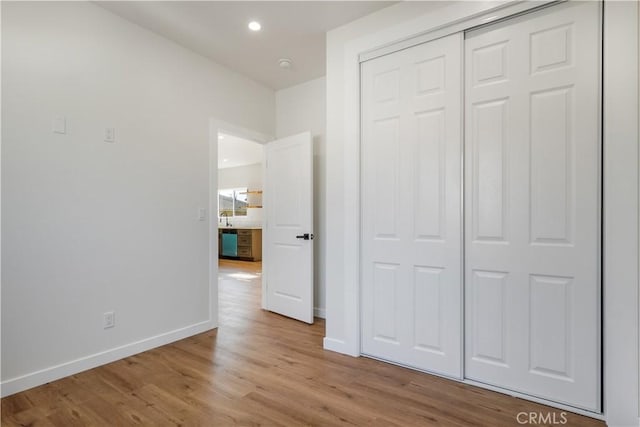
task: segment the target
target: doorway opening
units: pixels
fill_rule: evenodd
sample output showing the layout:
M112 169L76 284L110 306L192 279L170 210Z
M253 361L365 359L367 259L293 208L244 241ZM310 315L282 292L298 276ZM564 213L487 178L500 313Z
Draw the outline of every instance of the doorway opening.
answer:
M209 274L211 327L219 327L218 283L219 259L235 261L234 265L237 269L241 261L260 262L261 284L259 297L261 308L308 323L313 323L313 161L312 140L310 131L275 140L251 131L211 120L210 130L209 181L210 241ZM226 167L234 164L233 151L225 150L226 140L236 152L242 145L258 147L252 161L245 161L250 168ZM231 273L247 279L258 279L253 277L258 264L253 264L249 271L236 271ZM262 212L263 185L272 202L265 201L265 208ZM249 177L239 178L238 172L250 170ZM261 156L264 160L261 165L254 164Z
M262 202L264 170L263 166L264 148L262 144L251 139L235 135L226 131L218 131L217 136L218 143L217 170L217 233L218 249L217 253L219 296L221 303L219 309L223 311L238 304L242 304L248 294L253 294L252 303L261 300L262 262L262 231L263 225Z
M211 327L216 328L224 317L220 314L232 299L234 304L242 301L242 287L251 286L258 301L257 308L264 307L264 284L262 280L262 250L261 233L263 224L262 209L254 206L261 206L261 194L264 171L262 164L264 144L274 138L253 130L211 118L209 129L210 138L209 147L209 263L210 315ZM251 304L243 302L250 311L255 311ZM226 245L223 253L223 232ZM238 289L226 287L235 284ZM253 233L259 234L254 241ZM237 291L234 296L229 290ZM257 191L250 195L247 191Z

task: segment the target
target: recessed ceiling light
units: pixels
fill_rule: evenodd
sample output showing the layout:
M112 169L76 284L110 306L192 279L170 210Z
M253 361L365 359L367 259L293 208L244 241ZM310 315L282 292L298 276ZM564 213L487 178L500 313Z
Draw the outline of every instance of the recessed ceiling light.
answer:
M259 22L255 21L251 21L248 25L248 28L253 31L257 31L261 30L261 25Z
M224 157L223 162L228 162L229 159L225 158Z
M222 140L224 139L224 135L219 133L218 136L218 140Z

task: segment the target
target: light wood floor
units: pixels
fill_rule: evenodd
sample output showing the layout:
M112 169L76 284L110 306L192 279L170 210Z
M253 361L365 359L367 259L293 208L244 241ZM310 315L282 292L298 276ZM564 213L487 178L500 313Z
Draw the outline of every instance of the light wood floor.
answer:
M518 426L516 417L519 412L554 413L557 421L561 421L561 411L497 393L424 374L365 358L353 358L322 350L324 322L319 319L311 326L260 310L260 264L223 261L220 270L220 326L218 330L205 333L2 399L2 426L122 426L135 425L156 426L305 425L412 426ZM566 426L604 426L603 422L568 413Z

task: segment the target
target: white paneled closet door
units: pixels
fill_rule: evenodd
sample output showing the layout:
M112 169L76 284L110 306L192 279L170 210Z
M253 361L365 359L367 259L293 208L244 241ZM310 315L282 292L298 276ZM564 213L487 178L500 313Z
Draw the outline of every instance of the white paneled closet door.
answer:
M461 226L461 143L462 34L450 36L365 62L362 66L362 238L361 242L362 318L362 352L368 355L424 370L461 378L461 332L462 247Z
M593 411L600 411L600 152L600 2L569 2L468 33L465 42L465 233L465 377L470 379Z

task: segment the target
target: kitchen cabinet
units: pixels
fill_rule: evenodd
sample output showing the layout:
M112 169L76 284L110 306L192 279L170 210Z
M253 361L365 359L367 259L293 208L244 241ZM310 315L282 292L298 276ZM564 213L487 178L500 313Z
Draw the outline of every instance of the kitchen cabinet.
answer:
M236 259L254 261L260 261L262 258L262 229L232 228L221 228L219 231L219 257L227 259ZM235 244L235 247L231 248L229 246Z

